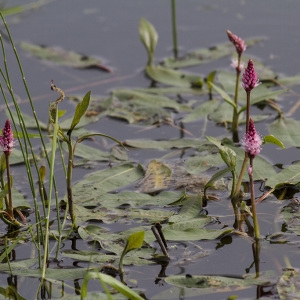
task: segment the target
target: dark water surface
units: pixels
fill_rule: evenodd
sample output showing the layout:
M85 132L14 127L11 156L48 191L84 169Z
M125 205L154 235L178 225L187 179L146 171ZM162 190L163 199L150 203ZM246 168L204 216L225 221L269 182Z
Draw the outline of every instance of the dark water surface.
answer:
M147 59L146 51L139 39L138 28L141 17L146 18L154 25L159 35L159 40L155 55L157 61L172 54L171 6L170 1L106 0L65 0L55 1L36 10L7 19L15 42L26 41L38 44L56 46L105 59L104 63L113 69L113 73L108 74L95 69L78 70L43 62L19 51L27 81L40 119L47 123L49 101L54 101L56 96L50 90L50 80L53 79L68 95L85 93L91 89L93 94L107 96L112 88L148 87L150 82L143 72ZM262 36L266 38L263 42L246 50L246 54L260 59L278 73L286 74L290 76L299 74L300 66L299 54L300 42L300 4L298 0L210 1L182 0L177 2L178 41L181 55L191 50L210 46L227 41L226 29L228 29L244 38ZM251 244L247 238L234 237L222 246L220 240L179 243L171 243L170 255L172 259L166 271L166 275L187 274L245 274L253 260ZM166 125L142 132L140 127L127 125L122 121L105 118L87 128L111 135L121 140L132 138L167 139L179 138L181 132L176 128ZM288 252L294 268L300 267L299 246L275 244L270 247L269 242L263 242L261 252L261 271L274 270L279 273L285 265L284 254ZM136 280L136 286L144 290L148 299L171 286L154 282L162 266L152 266L126 267L129 282ZM262 236L281 230L282 220L277 219L278 213L289 200L279 201L272 197L258 206ZM275 163L289 164L299 158L299 150L294 148L282 151L270 146L264 148L263 155ZM230 201L210 202L207 209L210 215L218 216L223 225L232 226L233 214ZM226 57L213 63L190 68L191 71L207 75L212 69L229 69L230 58ZM165 153L150 150L146 151L132 150L129 154L131 159L146 165L150 159L162 157ZM21 278L19 282L19 293L29 299L33 298L39 282L35 279ZM21 260L36 255L35 246L30 244L16 247L16 257ZM211 254L190 262L184 259L185 252L198 253L199 246ZM22 110L28 111L28 104L22 84L14 86L15 93L20 97ZM201 121L187 124L186 129L193 133L196 137L201 135ZM255 298L257 290L254 286L243 291L233 292L241 297ZM211 126L205 134L215 136L224 134L225 129L221 127ZM299 98L284 99L280 104L286 112ZM77 168L74 172L74 182L84 176L89 171ZM225 299L233 293L205 296L205 299ZM74 110L74 104L65 100L60 109ZM19 81L19 73L13 65L11 75ZM127 229L117 224L110 227L116 231ZM258 125L262 135L266 133L265 124ZM21 182L25 182L25 175L15 174ZM72 266L72 260L64 260L63 266ZM1 275L1 285L6 285L6 276ZM90 285L91 290L97 290L98 283ZM20 4L19 1L7 1L9 5ZM78 245L78 249L86 247L85 242ZM66 242L65 248L71 248L70 242ZM5 232L4 226L1 222L1 232ZM72 287L67 287L67 291L72 293ZM179 295L174 295L173 299L179 299ZM59 167L56 172L62 174ZM15 173L21 168L15 168ZM20 184L21 189L27 189ZM0 112L2 119L4 114Z

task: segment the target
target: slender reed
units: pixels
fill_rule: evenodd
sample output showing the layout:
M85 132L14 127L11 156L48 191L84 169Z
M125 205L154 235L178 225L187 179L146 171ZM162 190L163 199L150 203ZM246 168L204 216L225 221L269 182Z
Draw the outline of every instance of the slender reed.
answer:
M173 43L173 50L175 60L177 57L178 59L178 50L177 33L176 10L176 0L171 0L172 16L172 25Z

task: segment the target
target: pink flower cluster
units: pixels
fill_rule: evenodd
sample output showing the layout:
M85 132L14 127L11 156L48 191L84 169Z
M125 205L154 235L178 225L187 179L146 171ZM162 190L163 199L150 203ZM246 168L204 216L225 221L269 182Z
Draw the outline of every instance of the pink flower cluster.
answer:
M235 47L238 54L239 55L241 55L246 49L246 45L244 41L236 35L231 32L232 31L227 30L227 34L229 39L233 44Z
M4 127L2 131L2 135L0 137L0 146L2 150L4 153L9 155L12 151L15 144L12 128L10 122L9 118L5 123Z
M260 84L256 71L255 71L253 62L250 58L247 67L244 72L242 79L242 85L246 92L250 92L252 89L256 87Z
M261 150L262 140L260 136L257 132L255 128L253 119L251 118L250 117L249 124L249 128L248 130L244 136L243 141L242 139L241 144L244 149L247 153L250 158L253 158L259 154Z

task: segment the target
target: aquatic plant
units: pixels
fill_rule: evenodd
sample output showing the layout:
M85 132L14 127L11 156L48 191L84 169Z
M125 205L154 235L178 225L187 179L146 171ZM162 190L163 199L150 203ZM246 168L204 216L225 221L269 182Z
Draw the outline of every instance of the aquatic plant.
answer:
M249 158L250 162L250 164L248 168L248 173L250 181L251 204L252 209L252 213L254 225L254 229L255 237L258 240L260 237L260 232L257 214L256 213L255 193L254 189L253 170L254 166L253 165L253 161L255 157L259 154L261 150L262 140L260 136L257 132L255 128L254 122L252 118L250 118L249 122L249 126L247 131L241 143L242 146Z
M14 218L14 211L12 195L12 178L10 172L10 160L9 162L10 155L14 148L15 144L14 136L13 135L13 131L9 119L7 119L3 128L2 133L0 137L0 146L4 156L5 160L1 159L1 171L0 176L2 192L0 197L5 199L6 208L5 212L4 210L0 211L2 220L6 223L11 227L19 227L22 225ZM7 183L5 185L3 175L5 168L6 172ZM25 219L21 212L17 210L20 216L22 216L23 222ZM3 202L2 205L3 208Z

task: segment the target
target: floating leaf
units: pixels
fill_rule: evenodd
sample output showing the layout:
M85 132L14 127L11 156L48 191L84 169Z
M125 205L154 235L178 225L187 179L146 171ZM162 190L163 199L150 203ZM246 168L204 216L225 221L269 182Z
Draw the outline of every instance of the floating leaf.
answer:
M289 147L294 146L299 147L300 145L300 121L289 118L284 117L280 117L268 127L270 133L275 135L285 146L285 147Z
M149 66L146 67L146 72L149 77L154 81L168 85L188 88L189 87L198 88L202 88L203 82L202 78L200 76L187 73L180 71L175 70L166 68L162 66L147 65Z
M166 150L174 148L182 149L187 148L197 148L203 145L204 143L205 142L195 139L184 139L172 140L160 141L141 139L131 140L129 139L124 141L124 145L131 147L143 149L153 149Z
M145 175L141 182L139 183L140 189L147 193L151 193L159 191L166 189L170 184L171 179L172 181L172 170L166 165L156 160L152 160L148 165Z
M133 183L139 179L143 176L143 171L140 166L135 167L131 164L124 164L122 165L103 170L91 173L82 180L77 183L73 186L73 196L74 202L83 205L88 205L90 201L94 201L97 199L101 199L102 195L109 191L113 191L129 184ZM87 190L89 191L87 194Z
M19 45L21 49L40 59L52 62L60 65L65 66L76 68L89 68L93 67L101 69L110 72L108 68L102 65L99 59L80 54L73 51L67 51L61 48L55 47L37 45L27 42L21 42Z
M297 163L289 166L282 170L278 173L275 174L266 181L265 185L270 187L272 188L276 187L276 185L284 183L291 184L296 184L300 182L300 162Z
M179 68L191 66L209 62L223 57L229 55L234 52L234 48L231 43L225 42L227 43L221 43L209 48L204 48L197 50L195 50L184 57L179 57L181 58L176 59L172 57L167 59L163 61L163 64L168 67L175 68ZM247 46L253 45L263 40L264 39L260 37L251 39L247 39L246 42Z
M214 100L207 101L203 103L198 106L190 113L185 117L183 118L182 122L186 123L198 120L205 116L208 117L211 113L215 111L220 104L220 100L218 99L212 99Z

